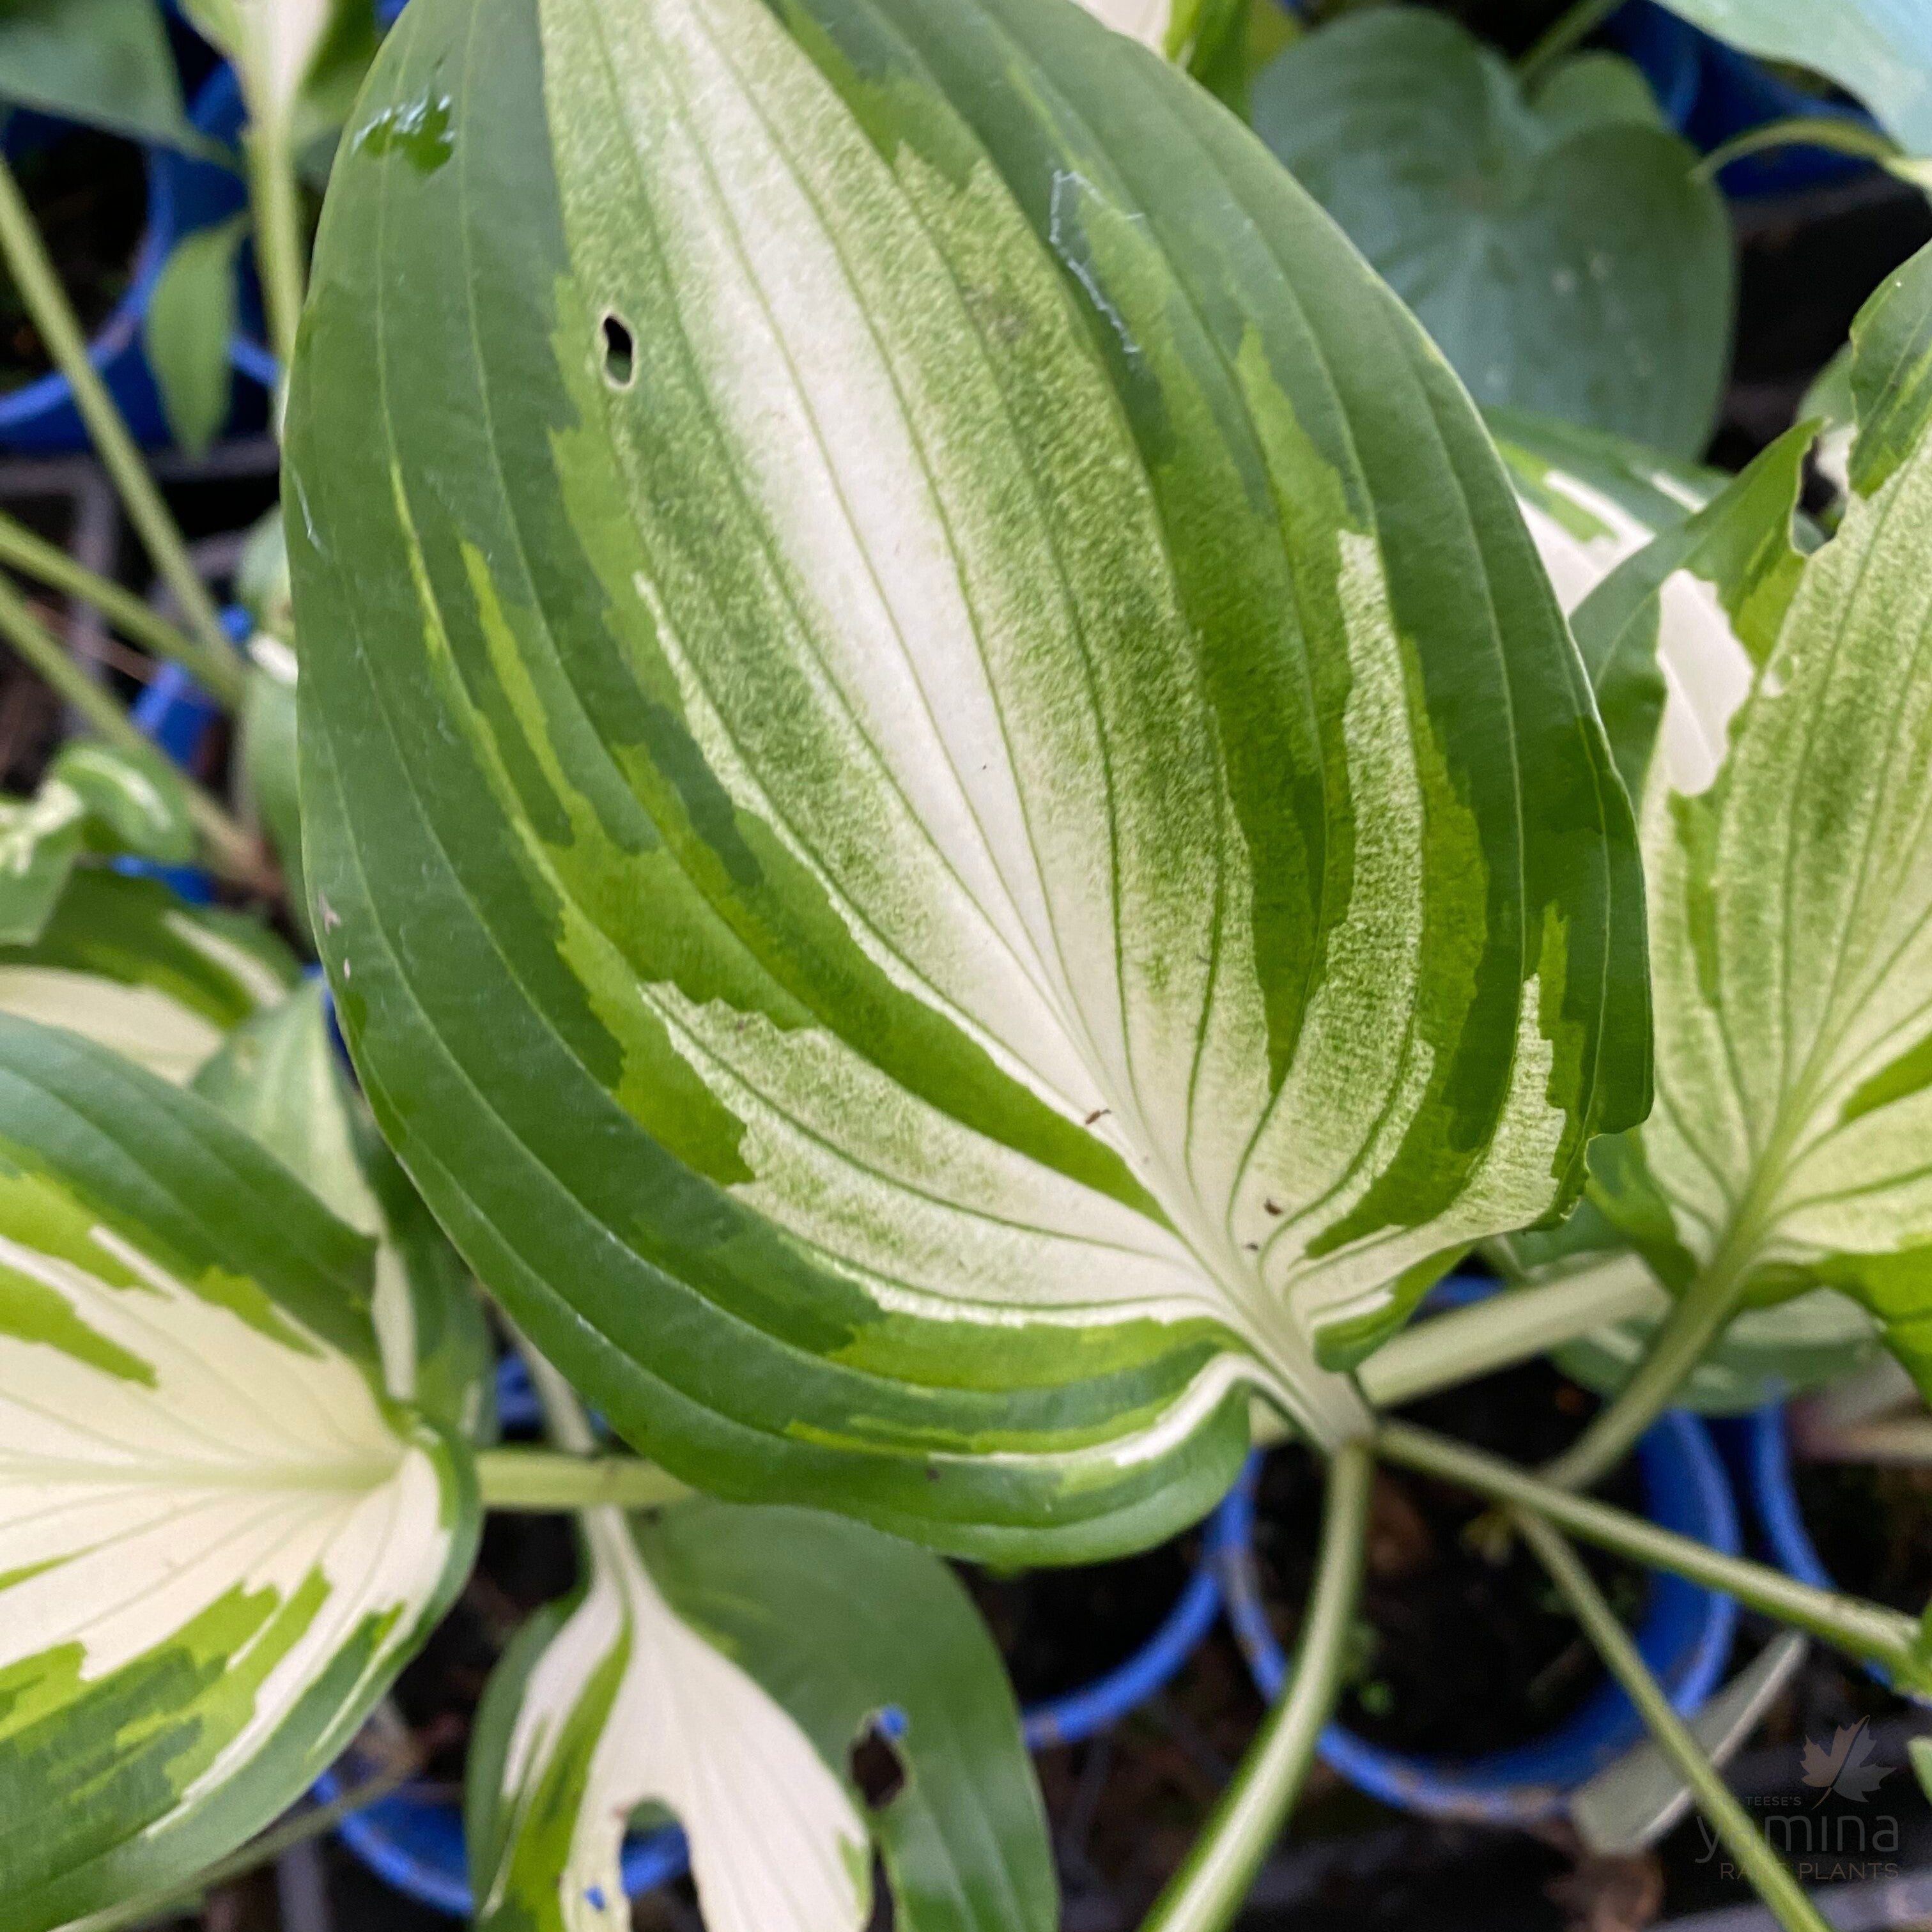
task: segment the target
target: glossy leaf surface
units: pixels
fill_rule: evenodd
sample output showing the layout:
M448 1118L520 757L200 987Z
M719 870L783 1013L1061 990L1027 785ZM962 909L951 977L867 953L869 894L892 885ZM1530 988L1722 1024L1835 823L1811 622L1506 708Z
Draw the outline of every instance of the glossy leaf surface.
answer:
M1480 422L1414 323L1254 139L1190 81L1063 0L831 0L782 24L752 0L676 0L644 12L590 0L416 0L388 44L338 170L290 421L293 558L303 651L304 802L314 921L372 1103L406 1166L492 1291L640 1450L726 1494L815 1499L953 1547L1078 1555L1149 1540L1218 1495L1245 1445L1250 1384L1328 1442L1363 1426L1349 1370L1470 1240L1546 1214L1575 1190L1587 1134L1641 1115L1647 1038L1634 842L1580 665Z

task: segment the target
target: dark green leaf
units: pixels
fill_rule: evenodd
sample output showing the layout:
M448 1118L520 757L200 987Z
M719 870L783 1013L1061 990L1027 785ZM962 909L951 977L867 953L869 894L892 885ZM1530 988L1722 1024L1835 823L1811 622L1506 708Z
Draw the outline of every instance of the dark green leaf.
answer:
M185 117L176 68L157 0L7 0L0 7L0 100L92 125L134 139L194 150L206 148Z
M1636 70L1609 56L1586 56L1562 68L1528 101L1504 62L1451 20L1414 8L1390 7L1354 14L1290 46L1255 84L1256 128L1415 310L1480 401L1533 408L1694 457L1709 439L1727 364L1732 325L1732 244L1722 196L1693 172L1696 152L1664 127Z

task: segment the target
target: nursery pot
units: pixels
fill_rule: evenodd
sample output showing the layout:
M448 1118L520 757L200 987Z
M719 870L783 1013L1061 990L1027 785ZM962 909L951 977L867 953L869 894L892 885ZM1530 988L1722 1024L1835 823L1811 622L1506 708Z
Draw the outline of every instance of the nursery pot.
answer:
M1413 1756L1382 1748L1336 1723L1324 1730L1318 1749L1324 1761L1360 1790L1394 1808L1450 1820L1524 1826L1560 1815L1572 1792L1643 1736L1643 1723L1619 1687L1606 1681L1580 1708L1549 1734L1527 1744L1465 1760ZM1670 1412L1640 1442L1638 1454L1646 1514L1660 1526L1736 1554L1740 1540L1732 1492L1707 1430L1688 1412ZM1720 1684L1738 1612L1732 1600L1666 1574L1654 1577L1635 1637L1642 1654L1681 1714L1693 1714ZM1271 1702L1280 1696L1292 1666L1269 1623L1253 1552L1255 1496L1262 1460L1258 1454L1213 1522L1209 1552L1219 1568L1232 1623L1258 1688Z
M1128 1715L1166 1687L1210 1633L1220 1612L1222 1601L1220 1567L1205 1552L1184 1591L1159 1628L1132 1656L1090 1684L1032 1706L1022 1713L1026 1743L1035 1750L1082 1742ZM351 1816L339 1828L343 1843L373 1874L419 1903L452 1915L467 1915L472 1910L461 1810L453 1796L404 1790ZM626 1849L623 1869L627 1891L632 1898L680 1876L687 1866L682 1833L670 1828L634 1840ZM500 1364L496 1389L497 1419L506 1430L534 1429L542 1420L536 1398L523 1360L512 1355ZM317 1798L328 1803L341 1794L342 1782L332 1772L314 1787Z
M214 164L157 146L144 150L148 194L146 224L130 287L90 344L90 358L137 441L148 446L164 446L172 440L142 339L148 311L169 257L179 240L246 209L248 194L239 176ZM21 454L58 454L86 450L91 442L66 376L56 370L0 399L0 446ZM216 69L196 93L188 117L198 131L220 140L233 140L245 118L234 70L225 64ZM280 374L273 357L244 332L238 334L230 347L231 366L264 392L272 392Z
M1817 1588L1835 1592L1841 1586L1822 1562L1808 1528L1794 1480L1789 1431L1783 1406L1774 1402L1728 1424L1735 1466L1740 1471L1758 1528L1773 1559L1792 1578ZM1892 1688L1891 1676L1882 1666L1868 1661L1863 1667L1878 1682ZM1910 1692L1914 1702L1928 1701Z
M89 358L136 434L143 441L164 441L166 433L158 398L142 344L142 332L149 303L178 233L172 178L160 150L143 150L147 194L146 226L134 263L131 284L89 344ZM86 448L89 441L66 376L56 369L0 397L0 448L23 454L65 454Z
M1774 122L1795 117L1834 117L1870 128L1870 118L1841 102L1811 95L1750 57L1697 28L1652 0L1629 0L1608 24L1611 43L1642 70L1667 121L1702 152L1709 153L1736 136ZM1794 194L1840 182L1870 170L1870 161L1814 146L1795 144L1734 162L1721 171L1719 183L1733 199L1748 200Z

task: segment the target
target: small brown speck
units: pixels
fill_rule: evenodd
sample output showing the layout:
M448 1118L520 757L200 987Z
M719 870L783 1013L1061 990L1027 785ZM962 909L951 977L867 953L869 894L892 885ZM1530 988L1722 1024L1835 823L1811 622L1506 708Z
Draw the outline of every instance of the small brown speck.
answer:
M1264 1212L1271 1216L1280 1217L1284 1210L1276 1202L1270 1198L1264 1201Z
M1103 1107L1095 1110L1087 1117L1084 1124L1090 1128L1108 1114L1111 1110Z

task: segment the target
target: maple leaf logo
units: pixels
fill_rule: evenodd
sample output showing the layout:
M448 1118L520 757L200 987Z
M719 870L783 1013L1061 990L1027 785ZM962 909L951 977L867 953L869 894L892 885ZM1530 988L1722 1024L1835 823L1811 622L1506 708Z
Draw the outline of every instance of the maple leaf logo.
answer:
M1894 1767L1868 1764L1876 1744L1866 1720L1862 1719L1853 1726L1838 1728L1829 1751L1808 1738L1803 1748L1802 1782L1820 1791L1819 1803L1833 1793L1862 1804Z

